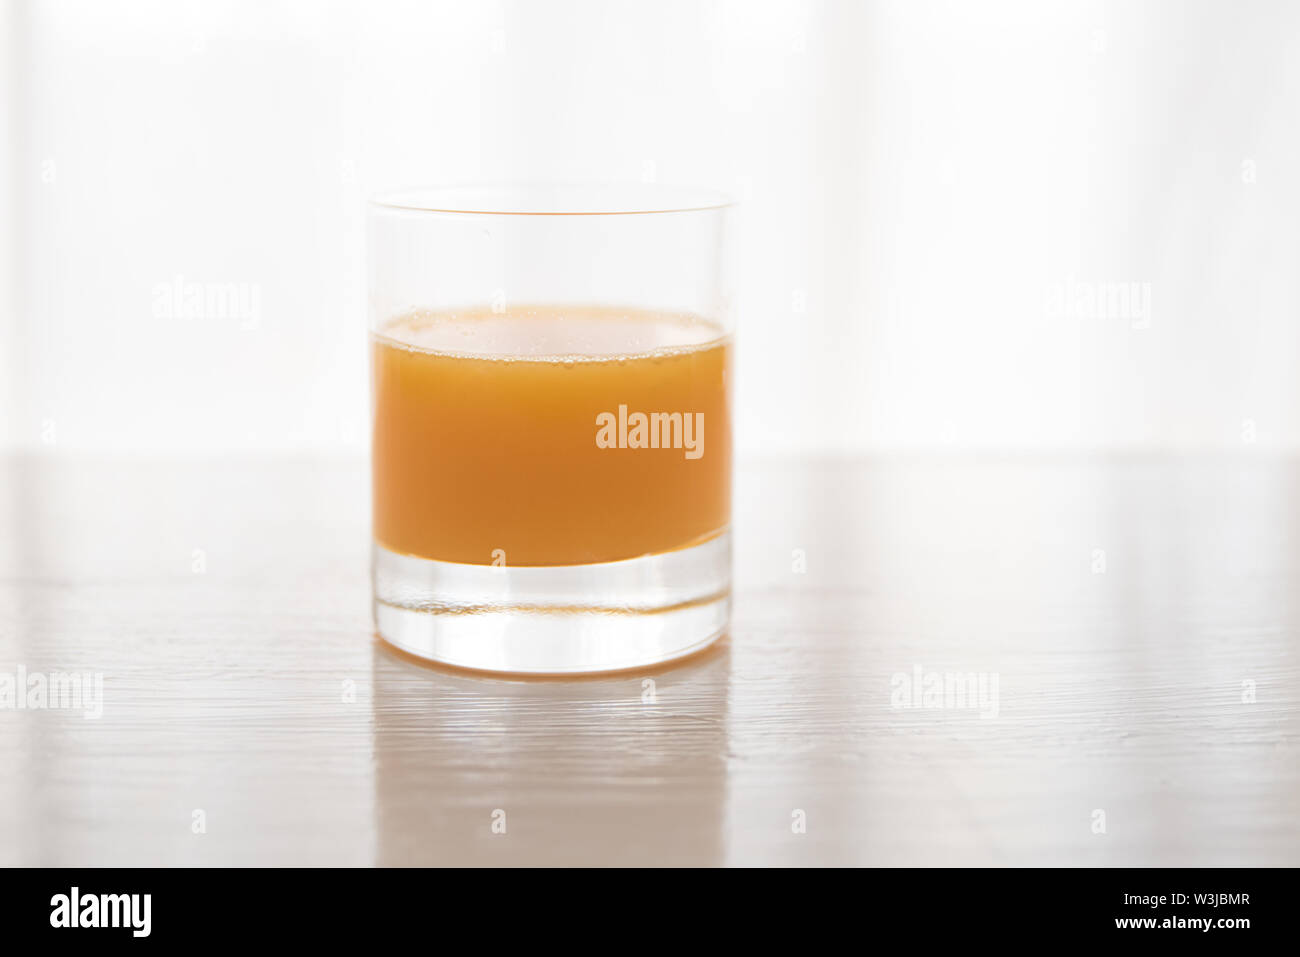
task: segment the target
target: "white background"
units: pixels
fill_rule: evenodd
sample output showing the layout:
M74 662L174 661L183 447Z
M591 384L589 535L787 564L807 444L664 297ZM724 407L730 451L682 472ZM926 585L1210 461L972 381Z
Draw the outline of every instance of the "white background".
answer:
M386 187L483 180L644 180L719 186L741 196L739 439L742 452L903 449L1295 449L1300 447L1300 186L1300 5L1277 2L982 3L728 2L41 2L3 0L0 153L0 447L69 450L364 449L367 401L363 305L364 197ZM261 297L257 322L156 316L156 289L174 281L245 284ZM1109 315L1087 305L1086 294L1121 282L1150 292L1145 315Z

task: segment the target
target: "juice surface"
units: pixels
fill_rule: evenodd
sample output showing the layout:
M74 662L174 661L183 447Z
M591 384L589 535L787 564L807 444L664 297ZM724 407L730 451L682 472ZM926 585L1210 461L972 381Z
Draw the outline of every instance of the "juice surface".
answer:
M518 566L583 564L626 559L701 543L724 530L729 522L731 438L729 412L730 344L720 327L695 316L620 308L538 306L447 312L417 312L396 318L372 334L374 534L379 544L400 553L460 563Z

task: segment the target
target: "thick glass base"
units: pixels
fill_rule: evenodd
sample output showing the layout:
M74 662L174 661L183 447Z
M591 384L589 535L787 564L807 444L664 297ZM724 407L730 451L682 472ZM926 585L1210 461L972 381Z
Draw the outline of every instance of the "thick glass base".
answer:
M421 658L466 668L513 673L570 674L619 670L656 664L699 651L720 636L727 626L730 608L731 539L728 531L698 546L624 561L576 566L520 567L456 564L397 554L376 543L373 547L374 617L379 636L401 650Z

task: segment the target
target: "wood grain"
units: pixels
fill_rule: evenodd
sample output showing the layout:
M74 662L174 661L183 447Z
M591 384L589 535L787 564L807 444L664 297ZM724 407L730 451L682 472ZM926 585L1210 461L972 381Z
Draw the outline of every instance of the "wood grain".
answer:
M0 864L160 864L1300 864L1300 647L1295 583L1300 573L1300 465L1289 460L950 456L742 463L736 481L737 598L733 632L720 646L678 667L579 681L507 681L418 666L377 644L369 626L367 475L364 462L332 459L8 458L0 468L0 672L90 671L104 674L104 716L94 721L73 710L0 710ZM997 707L899 707L894 691L917 670L997 676ZM496 810L505 811L506 834L491 831Z

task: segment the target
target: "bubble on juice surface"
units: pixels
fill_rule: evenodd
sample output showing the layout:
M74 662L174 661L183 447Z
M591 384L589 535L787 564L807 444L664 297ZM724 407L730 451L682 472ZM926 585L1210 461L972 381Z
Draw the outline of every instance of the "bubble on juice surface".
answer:
M411 350L505 360L604 361L661 353L671 354L718 342L725 337L719 326L697 316L682 313L589 306L516 306L502 312L489 309L459 310L413 310L380 327L377 334Z

